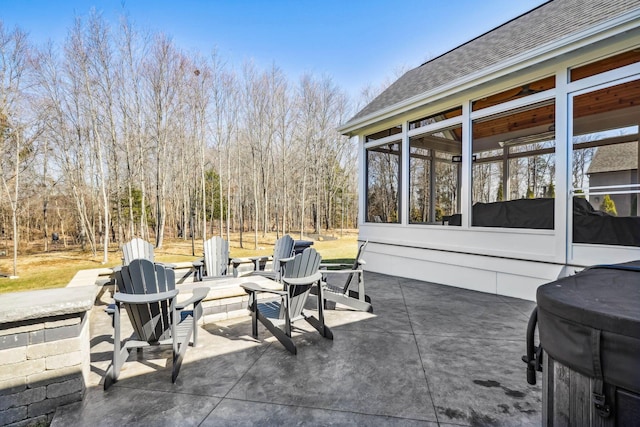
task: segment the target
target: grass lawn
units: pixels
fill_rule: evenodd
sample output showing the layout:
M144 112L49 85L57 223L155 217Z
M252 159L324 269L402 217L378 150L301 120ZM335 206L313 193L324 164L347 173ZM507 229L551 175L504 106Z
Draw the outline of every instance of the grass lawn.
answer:
M17 268L19 277L11 280L3 275L9 276L13 271L12 247L6 247L7 256L0 256L0 293L62 287L66 286L78 270L117 266L121 264L121 252L115 245L109 250L109 262L102 265L102 251L94 258L90 252L83 252L78 248L65 248L60 245L56 247L51 247L49 252L38 251L36 247L29 249L18 255ZM339 230L323 235L318 239L314 236L304 236L304 240L314 240L313 247L321 254L324 262L352 262L357 252L357 231L351 230L341 236ZM192 261L202 256L202 240L196 240L194 244L196 257L192 255L192 246L191 241L173 239L165 241L163 248L156 250L156 260L164 262L175 262ZM242 257L271 254L276 237L275 233L270 233L265 236L258 236L258 250L254 249L254 235L246 232L243 237L244 248L240 248L238 232L231 235L231 257ZM300 239L299 233L292 234L293 239Z

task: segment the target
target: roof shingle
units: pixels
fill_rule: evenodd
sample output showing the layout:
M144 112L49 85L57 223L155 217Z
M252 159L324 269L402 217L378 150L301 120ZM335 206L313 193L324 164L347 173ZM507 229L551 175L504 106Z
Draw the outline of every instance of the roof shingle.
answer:
M640 10L640 0L553 0L542 5L462 45L407 72L353 117L349 123L423 93L434 90L446 84L500 63L513 57L614 18L636 9Z
M628 170L636 170L638 167L638 141L598 147L588 169L588 174L607 172L614 172Z

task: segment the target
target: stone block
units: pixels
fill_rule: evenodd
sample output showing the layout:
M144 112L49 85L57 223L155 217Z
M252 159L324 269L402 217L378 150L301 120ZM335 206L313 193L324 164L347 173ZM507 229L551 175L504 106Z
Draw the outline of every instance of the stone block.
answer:
M4 411L0 411L0 425L4 426L19 421L24 420L27 416L28 411L26 406L21 407L13 408Z
M39 387L34 389L27 389L15 394L7 395L0 399L0 411L15 407L26 406L30 404L44 400L46 397L47 392L46 387Z
M226 307L222 306L218 306L214 307L206 307L203 309L204 315L208 315L213 314L222 313L226 312Z
M27 387L26 377L22 376L22 377L15 378L8 380L4 381L0 381L0 396L8 395L16 393L26 389Z
M81 323L77 323L72 325L50 328L44 330L45 338L45 342L56 341L71 338L78 337L81 331Z
M45 415L43 415L38 417L34 418L27 419L14 423L8 425L5 427L39 427L46 426L50 425L52 421Z
M41 321L26 321L22 322L18 322L2 325L0 327L0 336L11 335L28 332L44 329L44 323Z
M0 381L6 381L15 378L24 377L45 371L45 359L35 359L33 360L27 360L23 362L8 364L4 364L0 365Z
M237 304L242 303L243 299L243 297L241 296L238 296L236 297L225 298L224 300L224 304L229 305L233 304Z
M49 320L45 322L45 329L59 328L60 327L74 325L78 324L81 320L81 316L69 316L65 317L53 318L55 320Z
M0 363L5 364L9 364L21 362L26 360L27 347L17 347L9 349L0 350Z
M82 377L82 373L81 366L77 365L65 368L53 370L44 370L42 372L27 376L26 381L30 388L37 387L42 385L46 385L57 382L63 382L75 378Z
M76 402L82 400L83 394L84 393L78 392L51 399L46 399L42 401L31 404L28 407L27 415L31 418L52 413L60 406Z
M30 345L43 343L45 338L44 329L43 329L38 330L29 332L29 343Z
M30 359L42 358L51 356L78 351L81 349L81 341L79 337L56 341L46 342L39 344L32 345L27 348L27 358Z
M78 365L81 365L83 359L82 352L78 350L78 351L46 357L46 370L56 370L62 368Z
M0 350L2 350L25 346L28 344L29 334L28 332L24 332L20 333L16 333L16 334L0 336Z
M46 387L46 397L51 399L78 392L84 392L84 381L80 378L76 378L65 381L51 384Z
M241 302L235 302L237 303L233 303L227 304L226 309L227 312L231 312L240 310L244 308L246 308L246 304L245 304Z

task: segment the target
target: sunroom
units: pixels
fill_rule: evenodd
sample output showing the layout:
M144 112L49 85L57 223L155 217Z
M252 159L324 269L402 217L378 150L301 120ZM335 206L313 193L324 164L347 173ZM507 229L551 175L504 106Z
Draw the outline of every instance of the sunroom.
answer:
M547 3L405 74L339 129L359 146L360 240L368 240L367 267L373 271L534 300L536 287L591 265L640 259L640 181L638 144L640 120L640 5L636 0L611 2L558 0Z

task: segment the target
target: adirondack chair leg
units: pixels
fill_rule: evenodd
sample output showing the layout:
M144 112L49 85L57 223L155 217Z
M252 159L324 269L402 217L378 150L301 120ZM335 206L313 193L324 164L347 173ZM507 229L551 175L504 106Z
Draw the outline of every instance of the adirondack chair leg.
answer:
M314 327L323 337L333 340L333 334L329 327L327 326L322 322L321 322L313 316L308 316L304 318L308 323Z
M364 280L363 273L361 272L357 274L358 278L358 288L359 298L357 298L361 301L365 301L366 296L364 286Z
M129 353L126 347L122 348L120 332L120 303L115 303L112 321L114 328L114 350L112 358L112 363L105 374L104 381L104 390L107 390L110 386L116 382L122 365L127 358Z
M324 296L322 288L321 283L318 283L317 290L317 298L318 318L311 316L307 316L303 314L306 321L311 325L325 338L333 340L333 334L329 327L325 325L324 320Z
M252 319L252 335L254 338L258 338L258 319L257 306L256 295L254 291L249 294L249 310L251 311Z
M240 263L233 260L231 261L232 267L233 278L234 277L239 277L239 273L238 268L240 264Z
M192 316L193 318L193 322L192 329L193 337L192 346L195 347L197 346L198 324L197 323L198 316L196 316L196 314L197 308L194 308Z
M349 290L348 293L349 297L357 300L361 300L359 292L351 290ZM370 304L371 302L371 298L367 295L365 293L364 300L365 302Z
M290 336L286 334L283 330L275 326L269 319L262 315L259 310L256 310L258 318L261 322L278 340L289 352L293 354L297 354L297 349L293 341Z
M183 337L181 342L178 341L179 338L176 333L173 338L174 344L173 364L172 371L172 383L175 383L179 373L183 359L190 341L192 332L196 331L189 328L189 332ZM189 319L186 319L184 321L188 323Z

